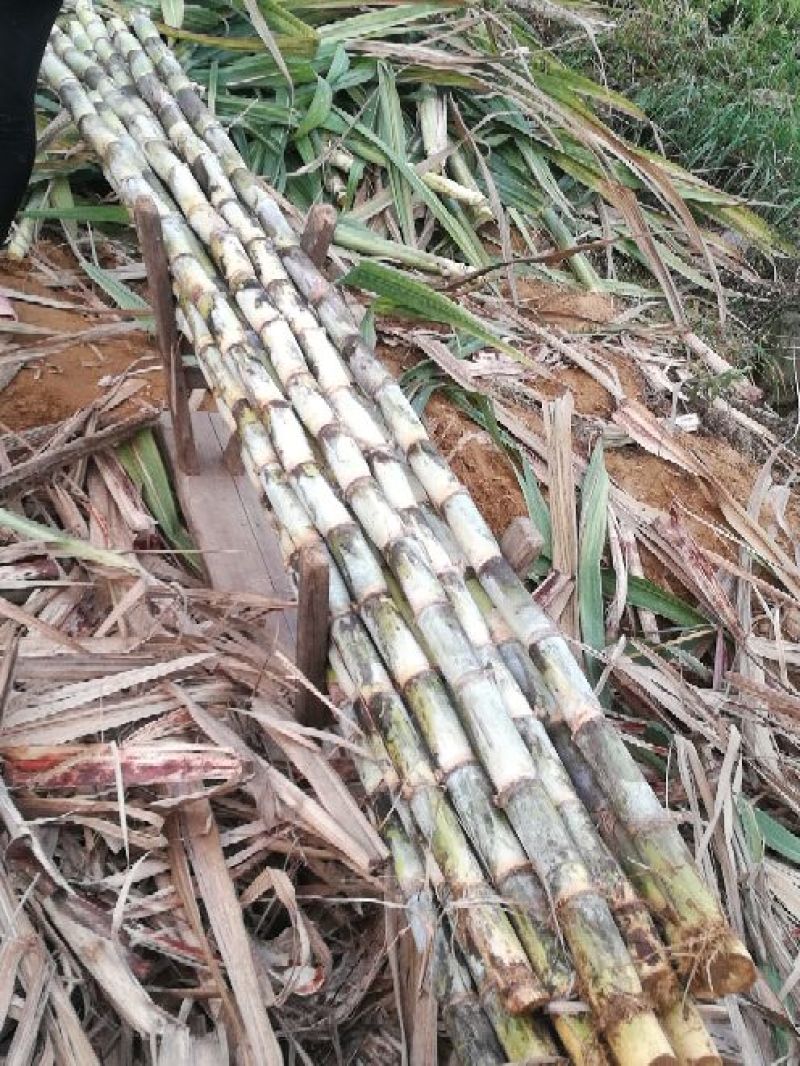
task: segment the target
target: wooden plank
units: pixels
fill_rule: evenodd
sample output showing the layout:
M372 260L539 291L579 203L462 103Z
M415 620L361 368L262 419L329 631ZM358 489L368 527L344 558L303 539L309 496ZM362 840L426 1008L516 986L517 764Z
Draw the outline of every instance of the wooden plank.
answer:
M232 438L228 424L220 415L214 413L209 416L219 445L223 465L236 484L241 506L253 531L253 536L262 559L264 570L273 588L274 596L296 601L297 593L293 580L287 572L278 537L268 511L246 474L240 458L240 473L231 474L228 445ZM295 658L297 627L297 611L293 609L282 612L281 648L291 659Z
M246 591L288 600L296 600L295 590L284 565L277 537L268 515L246 475L231 476L224 454L230 433L220 415L197 411L190 417L200 473L193 476L180 469L177 462L174 427L168 414L161 417L160 428L180 504L189 529L202 557L212 587L233 593ZM296 610L294 608L272 614L267 628L277 636L277 645L284 654L294 659L296 636Z
M304 548L299 554L296 665L302 673L320 692L324 692L328 652L329 626L329 565L324 553L318 548ZM304 687L299 687L296 700L296 717L301 724L318 728L322 728L328 724L329 713L325 705Z

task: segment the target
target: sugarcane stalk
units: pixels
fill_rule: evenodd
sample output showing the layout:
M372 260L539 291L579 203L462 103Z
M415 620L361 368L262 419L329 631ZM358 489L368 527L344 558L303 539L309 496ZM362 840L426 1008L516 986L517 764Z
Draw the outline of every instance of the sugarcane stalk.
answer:
M394 738L393 754L397 763L402 765L405 784L416 792L409 802L422 832L431 839L434 852L459 897L469 894L477 898L481 891L488 897L479 868L473 859L465 838L440 792L436 777L402 704L392 688L386 718ZM308 544L315 534L295 486L291 486L252 408L248 408L241 388L230 373L231 381L225 384L226 371L194 309L187 308L185 313L194 319L195 344L203 362L214 367L215 376L222 382L224 402L237 420L238 429L251 457L251 467L260 478L268 499L283 526L297 540ZM341 646L348 639L366 662L363 670L368 670L370 658L379 681L388 683L366 632L349 609L349 596L334 567L330 586L339 599L332 599L332 606L349 613L333 623L332 636L343 657L347 654ZM538 1002L544 998L520 957L509 949L517 965L515 996L520 1003ZM511 942L499 913L491 912L499 922L501 933Z
M683 1001L678 1001L660 1015L661 1022L681 1066L721 1066L722 1058L704 1023L696 1005L688 997Z
M577 1015L561 1014L555 1018L554 1024L563 1043L578 1066L600 1066L607 1061L590 1020ZM498 1013L496 995L493 990L487 1001L487 1008L504 1047L515 1062L517 1054L528 1058L535 1050L529 1046L532 1038L522 1023L503 1012ZM390 776L385 768L389 757L375 731L366 733L374 761L371 772L361 767L360 774L369 794L373 796L381 779ZM462 821L468 829L475 824L476 816L472 813L475 798L486 794L474 781L463 789L456 789L454 799ZM553 967L549 954L544 959L547 964L540 973L551 996L563 995L561 974L563 967ZM491 826L502 838L508 834L498 822L490 803L478 803L477 824ZM497 849L492 863L491 842L487 846L485 833L479 833L478 838L483 844L483 852L479 846L479 853L495 872L495 883L501 888L504 879L498 876ZM484 974L485 967L469 948L464 947L472 974ZM518 903L526 902L525 895L514 894L513 872L505 877L506 895ZM519 847L506 843L506 850L518 861L524 861L524 855ZM459 807L457 800L458 795L470 796L468 808ZM528 946L529 940L517 926L521 939ZM477 980L479 987L485 987L485 980L481 976ZM392 799L390 809L394 808L399 801ZM336 671L344 675L343 665ZM523 1038L527 1042L524 1047L519 1043ZM373 691L374 685L369 685L367 691ZM334 648L331 655L339 658ZM383 766L383 773L374 767ZM373 797L373 807L377 805Z
M173 259L173 269L179 286L194 294L210 322L214 323L224 340L223 352L245 370L243 377L251 389L255 387L262 414L269 414L273 444L283 449L282 462L293 474L293 482L321 532L334 537L333 553L349 560L349 577L362 601L363 612L371 615L373 633L392 633L396 623L394 606L385 595L375 602L373 593L383 580L361 535L317 471L305 437L271 378L247 351L237 320L226 308L220 294L180 247ZM623 996L638 995L636 977L623 954L622 943L602 908L578 897L570 923L583 973L591 975L594 950L607 948L607 940L623 964ZM229 232L207 217L204 207L193 194L190 181L171 161L151 148L149 159L178 194L182 192L180 181L186 181L196 228L205 236L222 268L249 279L249 266ZM388 548L392 518L387 508L378 511L379 523L374 522L374 504L383 502L377 494L368 491L368 499L362 502L362 520L371 519L372 539L381 547ZM417 566L426 564L414 545L399 531L394 540L399 547L397 563L405 566L405 591L414 594L413 576ZM430 623L426 628L426 640L438 642L438 663L443 664L444 637L452 627L449 617L429 611ZM474 708L495 693L479 676L469 679ZM617 995L620 982L612 979L595 999L598 1006L605 1007ZM423 589L418 608L445 607L444 601L431 599L430 586ZM628 1031L632 1024L642 1025L641 1019L611 1018L615 1030ZM605 920L609 936L592 941L591 932ZM62 77L60 88L75 97L78 84ZM417 675L430 674L427 662L421 655ZM549 814L546 795L536 796L545 817ZM472 651L463 640L462 654L468 662ZM512 785L512 778L500 776L500 785ZM556 839L565 838L556 823ZM459 673L450 673L451 680L458 683ZM166 244L170 247L170 232L165 230ZM248 427L252 435L257 428L256 422ZM559 871L559 860L549 869ZM419 693L425 697L425 688L420 684ZM587 907L591 909L590 920L586 920ZM398 658L395 670L403 667ZM597 972L614 972L600 967ZM653 1042L658 1048L658 1033Z
M518 684L496 647L481 610L431 527L432 513L420 511L420 519L411 513L405 515L408 524L417 521L437 573L446 588L454 609L486 669L498 685L509 713L533 756L548 795L557 808L594 881L602 887L652 1005L658 1010L674 1002L680 993L674 973L648 913L610 851L601 839L574 788L542 723L531 709L536 701L536 692L525 676L525 690Z
M660 885L638 857L630 838L608 807L605 795L591 769L574 744L568 729L562 722L552 722L547 726L563 764L569 773L586 808L592 815L609 846L620 859L641 897L667 930L674 924L675 914ZM681 1063L711 1065L721 1061L715 1045L692 999L682 991L670 1002L661 1005L660 1018L664 1029Z
M494 904L481 900L481 905L462 909L460 914L473 939L487 956L487 965L497 974L500 987L518 1010L543 998L521 949L503 912ZM228 308L220 293L191 256L178 226L166 226L163 232L177 286L190 300L197 301L207 316L228 339L227 354L240 366L255 363L237 319ZM438 801L438 787L434 779L416 801L417 815L425 820L425 830L436 839L440 858L458 892L471 898L490 895L479 867L469 851L458 824L447 807ZM81 132L105 151L107 157L124 176L117 186L137 196L142 189L130 176L130 161L116 158L108 138L102 138L88 99L51 53L43 62L43 74L55 81L65 103L81 116ZM310 463L309 468L298 474L312 506L320 507L319 494L323 496L322 511L331 491ZM374 563L365 542L361 542L345 510L333 497L339 508L327 513L337 517L344 541L352 529L356 552L366 563L367 580ZM259 473L263 476L267 465L258 449L260 425L254 417L240 428L241 437L249 446ZM287 414L285 403L265 373L260 383L262 396L268 393L272 401L284 404L282 413ZM305 448L305 438L297 427L292 437ZM202 346L198 344L198 353L206 354Z
M633 844L608 807L607 801L594 773L575 745L568 728L557 718L555 705L524 651L479 589L472 582L471 590L487 620L492 636L505 662L531 700L541 699L547 731L563 772L567 773L595 832L605 842L606 854L625 870L640 900L670 934L676 917L660 886L637 856ZM709 1066L718 1053L692 1000L675 981L665 981L662 974L659 978L660 995L655 1000L660 1019L680 1062L709 1061ZM621 927L626 938L631 935L622 922ZM647 974L640 969L643 983L647 984Z
M214 148L242 198L249 204L280 248L285 267L309 303L316 308L334 343L345 353L356 381L377 404L434 504L442 511L489 595L534 659L578 743L609 789L609 800L636 840L644 860L651 862L669 897L675 901L678 918L675 931L681 950L705 946L711 985L721 992L740 990L752 983L755 969L741 945L714 955L714 944L729 935L720 908L698 874L676 827L669 819L613 727L608 722L561 636L556 633L501 555L495 540L465 492L430 445L425 430L393 381L379 365L360 336L345 304L285 232L288 224L275 222L280 209L248 173L222 128L209 113L146 19L137 16L133 23L140 40L179 99L182 110L208 144Z
M606 1060L590 1023L587 1019L569 1014L556 1016L555 1025L565 1047L570 1051L573 1061L579 1066L602 1066ZM495 997L493 992L490 1000L495 1004L493 1017L497 1029L503 1034L502 1041L507 1051L515 1040L518 1048L521 1037L520 1028L525 1032L524 1026L511 1020L505 1011L496 1017L498 1006ZM299 503L295 501L295 520L291 520L288 515L289 501L280 512L283 528L292 528L292 535L299 540L302 532L306 538L302 543L308 543L308 537L311 533ZM235 408L243 403L243 394L234 388L226 390L227 403ZM376 741L376 735L373 731L368 735L376 766L380 761L380 755L375 754L375 743L383 744ZM362 768L361 774L366 786L372 792L376 787L374 781L370 784L368 776ZM388 761L384 748L383 755L383 765ZM385 770L377 776L388 776ZM374 686L370 685L366 691L373 691ZM352 644L345 638L348 648Z
M525 856L515 837L509 838L507 828L494 808L484 779L469 777L454 792L455 807L500 893L517 907L510 914L535 969L553 998L565 998L571 990L570 974L548 929L547 904L536 885L524 872ZM554 1024L559 1036L575 1063L598 1066L607 1061L591 1019L579 1015L563 1014L556 1017ZM531 716L530 708L488 643L488 633L474 602L467 594L469 605L462 603L464 621L474 644L483 647L483 662L497 679L505 674L510 683L507 691L509 708L515 707L517 715ZM429 546L431 557L441 578L447 580L448 557L434 537ZM454 603L458 603L466 589L456 581L457 571L450 566L450 577ZM517 916L524 907L535 920L531 930L530 923L520 923ZM422 513L416 516L410 508L405 517L408 524L422 523ZM426 739L435 744L435 738L426 734ZM457 773L474 768L468 764ZM435 518L428 515L428 521L435 525ZM427 535L423 525L422 536ZM432 536L428 527L427 538Z
M281 393L275 388L270 387L272 383L260 380L257 374L250 365L253 356L240 341L237 334L233 342L228 342L224 353L225 357L235 361L237 366L244 371L243 377L247 383L247 387L252 393L254 380L256 387L260 390L259 395L266 409L261 413L269 415L270 427L274 439L277 434L275 427L275 419L278 419L278 429L286 430L286 425L291 423L286 420L282 423L283 412L279 404L281 404ZM210 241L217 242L217 253L215 257L223 266L227 262L228 268L234 272L234 276L239 278L240 284L244 287L245 281L249 282L252 276L252 271L249 265L245 265L245 260L240 254L239 249L240 245L235 241L229 239L229 231L217 226L217 221L213 220L202 205L197 208L202 213L201 226L206 226L206 232ZM418 545L413 538L407 537L403 538L398 534L393 541L390 537L390 525L397 513L388 504L388 500L370 483L362 494L362 507L371 507L376 500L383 506L384 510L380 512L379 518L386 523L384 534L383 547L389 549L403 540L401 547L406 548L406 557L399 562L415 564L419 559L425 560L425 553L418 549ZM453 617L458 618L452 607L452 603L446 595L441 582L435 583L433 572L429 570L427 586L422 585L422 593L428 593L428 599L422 598L422 602L416 602L416 612L418 616L421 612L422 608L426 610L431 607L438 608L437 622L442 624L442 620L451 621ZM201 299L210 320L219 334L220 330L225 334L225 325L230 326L230 318L236 319L229 311L225 311L222 301L217 292L207 288L204 292L201 285ZM305 265L302 258L294 257L294 241L287 240L281 250L284 254L284 264L290 260L294 262L294 271L305 271ZM324 495L318 481L315 479L313 486L306 486L306 495L304 499L304 503L307 507L312 500ZM431 641L431 635L436 636L435 622L428 625L427 630L423 626L419 627L426 636L426 640L429 646L435 646ZM188 282L195 276L187 263L183 262L180 266L183 281ZM414 607L413 596L415 586L408 581L406 576L406 581L403 585L404 592ZM291 300L291 290L287 283L287 279L283 276L277 280L280 287L288 293L287 300ZM502 702L496 686L489 684L484 690L493 693L498 707ZM319 408L316 392L313 399L316 404L317 418L321 410L327 420L332 407ZM387 422L395 435L397 419L395 423L386 417L385 403L378 399ZM625 1034L618 1035L618 1043L621 1047L625 1042L625 1035L635 1031L626 1024ZM161 167L165 167L163 152L159 155L157 151L153 158L153 163L160 162ZM306 372L296 361L292 373L302 374ZM378 528L373 524L379 520L373 516L374 520L370 528L365 521L365 528L368 528L371 534ZM362 578L366 576L374 576L374 571L363 567ZM317 336L319 336L319 329L312 316L308 327L318 330ZM298 443L301 438L305 444L304 436L299 437L296 432L291 439L293 443ZM465 637L465 646L474 658L470 662L475 661L474 652ZM447 513L447 507L443 507L443 511L447 514L453 528L457 527L457 523L453 523L451 514ZM321 423L320 429L324 429L325 425L335 425L335 419ZM430 479L426 488L431 499L436 503L435 497L431 493ZM346 468L339 468L339 474L347 478L347 472ZM348 531L346 548L352 547L351 538ZM358 356L358 352L354 349L350 360L352 368L353 358ZM359 566L366 561L362 558L363 552L358 555ZM294 308L290 314L297 314L297 300L294 300ZM274 320L261 323L265 326L274 326ZM293 482L299 482L300 475L293 473ZM314 386L307 381L304 383L314 393ZM322 520L322 513L318 512L315 516L316 521ZM305 410L312 401L305 397ZM259 208L258 197L254 197L254 206ZM436 659L441 664L441 647ZM439 598L435 600L430 598L431 591ZM384 614L383 618L390 623L391 617ZM238 180L246 185L246 181L239 175ZM286 452L282 457L285 466L287 457ZM170 167L174 169L174 163L168 159ZM239 173L235 168L230 173L235 175ZM252 320L252 308L248 318ZM236 275L237 268L241 271L240 275ZM284 330L283 323L277 328ZM343 393L343 386L342 382L339 388ZM182 259L186 258L185 253L181 253ZM404 451L409 452L410 448L404 447ZM314 479L319 476L315 470ZM398 568L396 559L394 570ZM264 206L260 204L261 214ZM301 307L301 312L308 310ZM240 333L240 328L237 322L237 328ZM419 481L426 482L421 477ZM283 311L283 307L277 309ZM366 370L371 369L367 365ZM340 444L341 435L338 439ZM413 554L416 549L417 555ZM373 619L379 617L375 615ZM286 435L282 432L282 436ZM340 513L337 517L341 517Z
M520 675L519 683L499 652L480 607L461 576L460 569L442 546L440 527L429 510L420 511L421 539L425 539L431 557L459 618L480 656L485 669L489 671L500 689L509 714L531 752L548 795L558 810L595 883L602 887L652 1005L658 1009L674 1002L679 993L675 975L647 911L614 857L601 838L578 796L542 723L531 709L536 704L537 692L531 678L534 671L519 645ZM416 518L407 512L406 521L411 524Z
M540 876L557 902L565 901L562 922L589 996L610 1026L629 1028L630 1000L640 994L639 982L605 903L594 892L559 816L538 781L528 752L507 715L497 687L487 678L421 546L406 530L361 455L357 442L345 433L309 371L295 337L301 329L291 330L258 282L246 251L235 233L208 204L190 172L163 141L160 125L111 88L104 96L140 143L155 172L166 182L198 235L208 246L247 317L271 354L272 364L294 407L319 443L329 467L359 521L386 560L402 588L429 649L457 699L473 741L498 793L507 798L507 812ZM365 541L314 466L313 456L300 426L277 387L255 358L248 359L242 376L270 426L270 433L283 468L295 479L320 531L335 532L334 556L338 550L356 558L356 597L369 598L361 610L372 614L372 629L389 633L397 627L390 598L374 604L371 592L379 575L370 572L370 553ZM409 698L417 715L431 716L431 672L420 664L421 683ZM542 858L532 815L546 828L553 852ZM300 335L312 334L305 351L318 351L321 332L311 319ZM614 1016L614 997L626 1003L625 1015ZM235 340L227 348L241 359L245 346ZM448 700L441 694L435 720L440 721ZM117 26L114 39L130 43L130 35ZM280 291L286 306L289 282L279 279ZM604 982L593 987L591 977L603 972ZM658 1026L652 1018L654 1047L659 1041ZM314 469L313 478L294 476ZM583 888L575 893L576 877Z
M413 903L415 912L422 906L426 908L426 924L435 921L434 948L438 993L461 1018L461 1038L455 1049L462 1058L474 1054L475 1041L463 1047L464 1037L481 1018L476 1018L475 1008L479 1007L489 1021L509 1062L526 1061L557 1055L557 1048L546 1028L529 1017L509 1014L499 999L496 986L488 979L484 963L467 942L459 941L461 959L457 958L446 936L447 920L426 905L430 899L430 884L441 887L444 879L435 862L423 857L419 847L412 841L411 820L406 814L406 802L398 798L391 784L394 768L380 736L367 724L366 740L372 759L355 758L358 772L374 810L384 812L381 822L381 830L391 851L402 895ZM355 728L352 709L358 690L337 650L333 648L331 660L337 678L350 697L350 707L339 707L345 721ZM468 971L479 993L480 1001L474 1000ZM467 1025L463 1017L464 996L469 1009Z
M506 1057L453 943L446 933L446 921L436 907L431 886L431 861L423 858L407 827L413 820L405 802L398 798L399 782L387 753L376 733L365 735L358 729L351 705L359 696L336 650L331 648L331 665L336 684L343 688L346 701L336 700L341 714L336 726L348 742L367 744L368 754L353 753L353 761L382 836L389 849L400 894L404 901L410 929L420 956L429 960L434 991L457 1058L463 1066L498 1066L506 1061ZM439 871L440 889L443 880Z

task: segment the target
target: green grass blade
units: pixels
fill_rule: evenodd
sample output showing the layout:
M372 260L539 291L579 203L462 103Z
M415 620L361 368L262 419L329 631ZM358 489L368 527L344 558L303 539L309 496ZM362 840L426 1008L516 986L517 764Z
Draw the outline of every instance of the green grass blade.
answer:
M136 574L143 573L137 560L111 550L99 548L89 543L46 526L41 525L0 506L0 528L9 529L31 541L52 545L53 549L70 557L116 569L120 569Z
M168 543L182 556L184 560L196 573L200 568L194 557L194 543L180 520L177 506L164 463L151 430L142 430L130 441L118 447L117 454L128 474L142 493L144 501L158 523Z
M180 28L183 23L185 11L184 6L184 0L162 0L161 6L163 19L167 26L174 28Z
M399 97L393 72L385 63L379 63L378 68L380 134L391 150L393 157L406 159L408 154L402 106ZM413 247L416 243L416 238L410 188L404 177L402 170L390 161L388 169L390 185L394 202L394 207L405 243Z
M601 572L601 562L607 536L607 509L610 482L605 468L602 443L598 443L594 450L583 481L579 536L577 590L582 639L584 644L601 652L605 647L605 628ZM603 669L600 661L588 655L586 661L587 674L595 685Z
M440 293L392 268L373 262L362 260L341 279L343 283L372 293L388 301L398 309L419 318L440 323L473 336L505 352L515 358L523 358L517 350L497 336L484 322Z

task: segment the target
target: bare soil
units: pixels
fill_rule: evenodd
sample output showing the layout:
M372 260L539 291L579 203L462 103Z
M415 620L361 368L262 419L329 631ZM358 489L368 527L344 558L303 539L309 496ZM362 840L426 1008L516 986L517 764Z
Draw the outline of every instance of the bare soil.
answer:
M17 431L62 420L101 397L106 390L108 379L135 372L142 388L120 408L128 413L146 403L161 407L164 403L163 378L151 338L143 330L102 340L79 339L63 350L28 363L0 394L0 424L8 430ZM83 332L99 324L114 322L115 314L68 310L15 300L14 305L20 322L67 334ZM2 262L0 266L0 286L60 302L79 304L83 302L79 294L49 287L33 275L28 265ZM0 339L0 362L4 350L18 341L34 347L46 343L46 337L11 337L4 333L5 345Z

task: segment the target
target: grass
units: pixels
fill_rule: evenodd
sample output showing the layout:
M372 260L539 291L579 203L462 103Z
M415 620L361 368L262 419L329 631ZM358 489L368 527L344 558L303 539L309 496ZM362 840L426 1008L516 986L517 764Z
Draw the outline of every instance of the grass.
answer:
M797 209L800 202L800 104L797 93L800 64L797 42L800 31L800 4L795 0L682 0L613 0L609 6L617 26L601 38L602 64L588 47L572 52L572 60L601 67L610 87L626 93L647 114L654 126L626 127L644 147L657 148L661 143L668 155L718 187L759 204L763 212L790 237L798 238Z
M740 266L711 234L722 225L763 250L774 247L778 236L734 199L617 134L623 121L638 132L646 117L635 104L556 56L548 43L573 8L551 4L544 19L489 0L475 6L447 0L399 4L324 4L311 0L288 3L216 0L205 5L147 0L143 4L161 21L190 77L207 89L209 101L226 125L251 170L265 177L302 214L321 200L333 203L340 212L335 244L350 262L366 255L404 270L452 276L516 260L515 273L639 298L659 287L666 293L719 289L717 269ZM69 131L39 162L38 176L74 185L76 222L86 197L86 158L80 152L64 156L65 140L74 150L75 134ZM35 189L32 207L37 219L62 206ZM616 271L607 274L605 255L573 251L599 244L613 245ZM569 249L562 262L536 262L539 252ZM669 295L674 318L683 319L680 296Z

